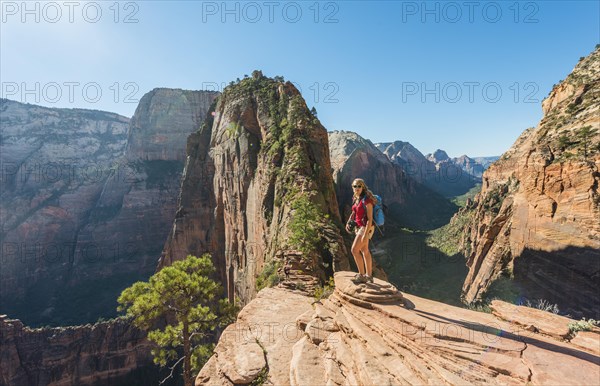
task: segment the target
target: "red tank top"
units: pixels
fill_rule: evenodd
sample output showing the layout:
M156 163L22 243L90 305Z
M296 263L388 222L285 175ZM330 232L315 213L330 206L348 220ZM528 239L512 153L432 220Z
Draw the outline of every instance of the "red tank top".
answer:
M368 198L364 198L364 206L361 199L353 204L352 209L354 215L354 219L359 227L366 226L368 220L367 218L366 205L369 204L373 205L373 201Z

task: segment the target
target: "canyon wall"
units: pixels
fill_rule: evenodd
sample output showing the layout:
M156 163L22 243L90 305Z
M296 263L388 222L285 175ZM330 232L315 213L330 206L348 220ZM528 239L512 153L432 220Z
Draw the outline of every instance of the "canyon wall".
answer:
M142 98L131 121L115 114L91 110L71 109L53 109L2 100L0 107L2 130L1 152L2 178L0 217L2 222L0 272L0 310L31 325L63 325L94 321L99 317L116 316L116 299L120 291L137 280L144 280L154 272L174 215L184 162L186 137L198 128L210 105L218 93L210 92L155 89Z
M484 173L482 190L475 199L471 215L473 220L466 230L464 244L467 250L469 272L463 287L463 300L470 302L480 299L492 282L502 275L512 279L520 289L521 295L530 299L544 299L576 317L584 316L598 318L600 310L600 194L598 188L600 176L600 50L598 49L580 61L570 75L554 87L542 104L544 115L538 126L525 131L508 151Z
M10 386L25 385L49 385L56 386L79 385L119 385L128 386L149 384L157 379L157 371L152 362L149 343L145 338L145 334L124 321L119 319L92 325L32 329L23 325L20 320L10 319L5 315L0 315L0 385Z

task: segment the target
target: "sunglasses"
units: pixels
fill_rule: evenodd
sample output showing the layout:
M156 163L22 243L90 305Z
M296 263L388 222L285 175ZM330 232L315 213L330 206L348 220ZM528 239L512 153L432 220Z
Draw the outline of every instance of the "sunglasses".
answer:
M363 186L359 185L352 185L353 188L360 188Z

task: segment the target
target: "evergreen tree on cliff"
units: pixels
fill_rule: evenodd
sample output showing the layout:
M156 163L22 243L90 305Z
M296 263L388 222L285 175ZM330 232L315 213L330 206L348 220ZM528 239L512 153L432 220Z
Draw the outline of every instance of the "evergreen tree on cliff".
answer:
M235 307L225 299L218 299L223 292L221 286L209 278L214 269L210 256L206 254L200 258L188 255L186 260L178 261L154 274L147 282L137 282L123 291L118 299L120 311L126 311L126 316L132 319L132 324L148 333L148 339L156 344L157 348L152 351L155 363L163 367L169 362L176 361L171 367L171 377L176 366L183 361L183 376L185 386L192 386L194 375L212 354L213 344L205 342L209 332L218 327L223 327L235 320ZM161 328L155 327L159 324L163 325L166 319L166 325Z

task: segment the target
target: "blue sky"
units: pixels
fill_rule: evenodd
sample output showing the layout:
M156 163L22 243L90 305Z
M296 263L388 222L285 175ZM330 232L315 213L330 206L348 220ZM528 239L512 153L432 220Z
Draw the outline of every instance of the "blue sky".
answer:
M600 41L600 9L598 1L369 1L245 1L185 1L73 2L28 2L24 10L22 1L2 1L0 72L3 98L48 106L87 108L110 111L131 117L141 96L157 86L198 90L217 87L260 68L266 76L281 75L299 86L309 107L316 106L321 123L329 130L351 130L375 142L407 140L425 154L441 147L451 156L466 154L473 156L499 155L508 149L523 130L536 125L542 116L541 103L555 83L565 78L581 57L589 54Z

